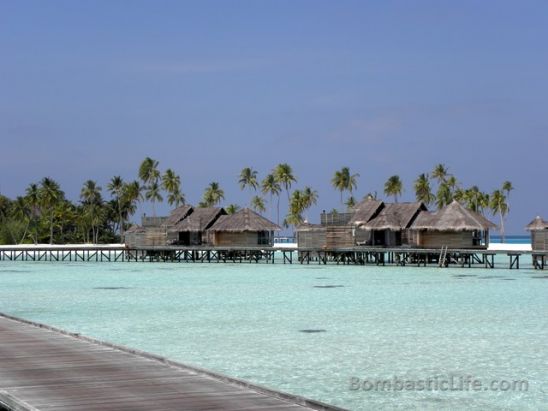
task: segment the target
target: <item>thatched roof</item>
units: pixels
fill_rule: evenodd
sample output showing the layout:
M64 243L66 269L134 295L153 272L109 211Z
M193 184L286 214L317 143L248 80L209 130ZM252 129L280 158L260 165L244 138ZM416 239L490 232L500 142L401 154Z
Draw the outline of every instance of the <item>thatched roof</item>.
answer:
M192 206L188 205L182 205L171 211L170 215L164 223L164 225L169 226L174 226L186 217L192 212L193 208Z
M382 201L376 200L370 198L366 198L357 204L354 208L354 214L350 220L348 224L355 225L361 225L365 224L370 221L384 204Z
M138 225L133 225L123 232L125 233L123 234L135 233L140 232L144 232L147 230L143 227Z
M547 230L548 228L548 221L543 220L540 216L538 216L533 220L526 226L526 230L530 231L534 231Z
M420 230L445 231L463 231L488 230L497 226L481 215L464 207L455 200L451 204L434 213L425 211L421 211L410 228Z
M212 231L241 232L278 231L282 228L248 208L244 208L244 209L240 210L233 214L220 216L210 229Z
M367 230L389 230L398 231L409 227L419 212L426 211L426 206L421 202L415 202L411 203L386 203L379 213L368 222L365 224L361 225L361 228Z
M207 208L197 208L187 217L174 226L169 229L170 232L201 232L206 230L218 217L220 215L226 214L223 208L209 207Z

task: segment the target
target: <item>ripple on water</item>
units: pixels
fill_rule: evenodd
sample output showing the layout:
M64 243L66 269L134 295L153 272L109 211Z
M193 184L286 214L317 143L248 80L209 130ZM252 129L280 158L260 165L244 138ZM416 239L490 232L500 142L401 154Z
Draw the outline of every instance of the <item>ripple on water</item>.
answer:
M97 290L125 290L133 288L131 287L95 287L92 289Z
M343 285L315 285L314 288L326 288L324 289L331 288L340 288L345 286Z

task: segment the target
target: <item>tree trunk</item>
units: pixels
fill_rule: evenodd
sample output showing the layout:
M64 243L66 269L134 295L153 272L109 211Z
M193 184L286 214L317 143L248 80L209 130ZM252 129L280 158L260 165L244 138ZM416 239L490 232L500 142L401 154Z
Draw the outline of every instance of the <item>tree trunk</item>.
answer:
M28 229L30 224L30 220L29 220L26 225L25 230L23 234L19 243L20 244L22 244L27 234Z
M273 218L273 196L271 192L270 195L270 203L269 201L270 207L270 219L272 222Z
M153 199L152 202L153 215L154 219L156 217L156 213L155 202Z
M120 211L119 218L119 226L120 238L120 242L122 241L124 233L123 223L123 219Z
M277 200L277 222L278 226L280 224L279 220L280 216L280 200L279 195L278 193Z
M500 234L501 232L501 242L504 243L505 241L505 234L504 223L504 219L502 213L503 212L499 212L501 225Z
M53 243L53 211L52 211L50 219L50 245L54 244Z

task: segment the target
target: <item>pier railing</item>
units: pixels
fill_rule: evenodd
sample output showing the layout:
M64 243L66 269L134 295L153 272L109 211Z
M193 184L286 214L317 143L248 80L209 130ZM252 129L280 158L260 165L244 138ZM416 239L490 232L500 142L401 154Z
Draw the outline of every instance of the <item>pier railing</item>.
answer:
M172 246L157 246L128 248L123 246L105 246L87 247L69 246L23 247L0 247L0 261L17 261L38 262L42 261L61 262L123 262L234 263L249 263L316 264L397 266L473 267L495 268L495 264L512 269L519 269L521 257L530 257L534 269L544 269L548 261L548 252L522 251L494 251L483 249L441 249L408 248L396 247L392 248L360 246L334 249L318 248L288 247L283 249L261 246L254 247ZM500 255L507 257L507 266L495 261L495 257Z

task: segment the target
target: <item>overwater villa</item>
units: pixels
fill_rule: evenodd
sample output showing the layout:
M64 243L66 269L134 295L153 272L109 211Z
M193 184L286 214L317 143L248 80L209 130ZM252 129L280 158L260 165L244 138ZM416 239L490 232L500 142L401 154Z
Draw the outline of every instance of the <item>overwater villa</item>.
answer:
M212 244L216 246L240 246L244 247L251 246L273 246L274 231L281 231L280 227L247 207L232 214L220 216L208 231L212 233L213 237Z
M207 245L212 245L212 233L207 230L217 221L220 216L228 214L223 208L213 207L197 208L189 215L175 225L168 228L167 230L168 244L190 246Z
M410 228L414 233L414 244L420 247L429 248L438 248L446 246L449 248L462 249L477 248L487 248L489 243L489 230L497 226L480 214L466 208L456 201L452 203L436 212L421 211Z
M194 210L192 206L188 205L183 205L172 210L168 217L152 217L142 216L141 226L135 225L124 232L124 242L128 247L149 246L159 246L166 245L168 241L168 230L190 215Z
M143 216L141 226L131 226L124 234L125 243L128 248L173 245L190 246L211 246L215 245L236 246L247 246L272 245L275 231L282 230L279 226L251 210L246 208L230 215L222 208L213 207L201 208L195 208L189 205L184 205L173 210L168 217L149 217Z
M320 225L304 224L297 227L297 240L299 248L324 248L329 249L359 246L440 248L446 246L450 248L484 248L488 246L489 230L496 226L479 214L465 208L456 201L436 212L429 212L422 202L404 203L387 203L369 198L357 204L350 213L322 213Z
M415 202L411 203L393 203L383 204L383 206L376 216L365 223L356 225L357 238L361 239L356 242L362 245L385 246L389 247L407 245L416 245L415 231L411 229L412 224L420 213L427 210L426 206L421 202ZM363 239L360 238L360 233L364 233Z
M538 216L526 226L526 230L530 231L531 235L531 243L533 251L548 251L548 221L544 220L539 216Z

